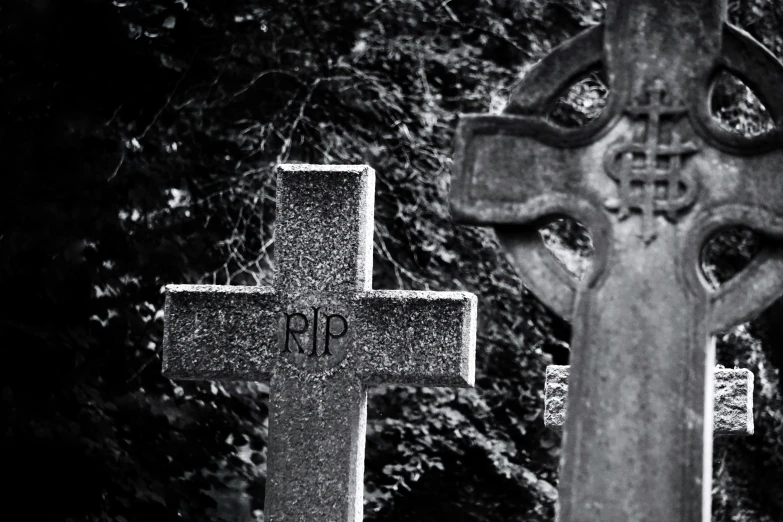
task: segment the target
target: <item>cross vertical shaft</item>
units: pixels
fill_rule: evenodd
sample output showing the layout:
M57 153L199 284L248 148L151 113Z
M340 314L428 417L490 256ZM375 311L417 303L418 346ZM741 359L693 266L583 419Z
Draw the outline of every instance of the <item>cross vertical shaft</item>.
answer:
M300 377L278 375L273 380L270 387L269 437L268 458L268 491L265 502L265 513L277 522L300 522L305 515L311 520L344 521L361 521L361 505L363 497L363 470L366 418L366 388L357 380L351 382L337 381L325 382L313 391L313 385ZM340 481L330 480L331 476L343 477Z
M702 484L703 465L711 460L712 424L712 381L705 371L714 367L712 349L704 349L708 334L702 321L705 304L684 290L677 282L677 238L667 229L648 245L645 256L640 257L629 247L639 240L626 220L617 232L613 263L590 295L583 295L576 305L572 345L571 376L561 470L559 520L574 521L673 520L694 521L702 518L691 499L700 497L709 484Z

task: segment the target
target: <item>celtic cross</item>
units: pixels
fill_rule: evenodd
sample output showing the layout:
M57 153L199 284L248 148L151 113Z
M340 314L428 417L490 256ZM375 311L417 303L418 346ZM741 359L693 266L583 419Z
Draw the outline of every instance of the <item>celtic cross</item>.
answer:
M783 250L772 241L742 272L716 290L710 288L700 270L700 255L705 242L721 229L742 224L776 240L783 235L783 65L751 36L727 23L724 0L608 0L605 22L562 44L540 62L517 86L503 115L462 115L456 136L451 200L454 217L465 223L493 226L527 286L547 305L573 324L570 378L559 488L558 514L560 522L694 522L710 520L714 348L711 335L750 318L783 293ZM721 71L737 76L759 96L776 128L749 138L724 128L710 114L711 88ZM560 214L582 221L592 236L595 253L592 268L580 281L562 267L541 242L537 225ZM567 88L590 71L604 68L611 92L602 115L580 128L562 128L547 119L557 100Z

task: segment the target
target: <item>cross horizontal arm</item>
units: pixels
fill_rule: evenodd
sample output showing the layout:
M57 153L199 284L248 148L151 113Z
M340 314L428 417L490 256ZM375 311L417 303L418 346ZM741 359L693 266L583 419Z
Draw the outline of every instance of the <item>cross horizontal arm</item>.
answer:
M583 282L587 286L592 284L603 268L607 251L608 223L604 209L605 200L616 193L616 186L603 172L603 142L580 147L559 143L545 132L543 120L534 117L502 115L462 115L457 131L451 193L452 215L464 223L495 226L499 238L514 259L524 283L558 314L568 320L573 305L576 281L554 258L541 243L535 228L541 221L558 216L569 216L586 226L593 239L596 257L593 268ZM619 127L610 134L601 138L602 142L615 139L628 128ZM518 225L531 226L530 230L521 229Z
M714 435L750 435L754 434L753 413L753 375L748 369L716 369L714 375L715 379L714 404ZM569 372L570 367L566 365L549 365L546 370L545 401L544 421L547 426L554 429L561 429L565 422Z
M781 148L767 153L749 156L738 156L712 149L699 160L700 171L712 173L707 189L710 193L706 196L700 196L709 210L723 205L740 206L759 210L747 212L742 218L747 221L745 225L755 228L763 233L783 237L783 200L780 196L783 192L783 176L781 176L781 165L783 165L783 142Z
M271 377L280 318L278 300L272 288L259 287L196 285L167 285L166 290L163 366L163 373L170 378L189 379L241 380L268 381Z
M453 216L462 222L487 225L504 224L524 224L556 213L579 218L579 202L585 199L594 201L596 208L601 207L601 200L594 192L585 179L586 154L584 148L564 148L538 141L541 120L522 116L492 115L468 115L461 116L456 135L451 200Z
M474 382L475 360L476 296L466 292L385 291L373 291L359 295L355 312L357 319L356 351L360 353L357 373L365 382L430 386L472 386Z

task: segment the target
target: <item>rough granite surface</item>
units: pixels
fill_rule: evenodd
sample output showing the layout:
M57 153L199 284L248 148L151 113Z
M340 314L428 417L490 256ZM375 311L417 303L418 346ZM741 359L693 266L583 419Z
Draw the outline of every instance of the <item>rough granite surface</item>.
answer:
M746 369L727 369L719 368L714 371L715 390L714 395L714 434L739 436L754 434L753 413L753 373ZM566 406L570 365L549 365L546 372L544 422L549 428L561 430L565 422Z
M715 369L715 396L714 430L716 435L752 435L754 431L753 404L753 388L754 378L752 372L746 369Z
M566 398L567 400L569 366L565 365L549 365L546 369L545 397L544 421L546 426L555 429L562 429L565 423Z
M277 199L277 217L274 234L275 244L275 282L277 287L286 293L297 294L305 291L322 292L371 290L374 196L375 177L374 170L366 166L281 165L278 170Z
M275 233L275 288L192 285L168 285L166 298L163 362L164 373L172 378L270 381L269 454L265 517L269 522L359 522L362 518L363 467L367 385L387 383L436 386L473 386L475 365L476 296L466 292L373 291L371 287L374 173L368 166L282 165L278 171L278 212Z

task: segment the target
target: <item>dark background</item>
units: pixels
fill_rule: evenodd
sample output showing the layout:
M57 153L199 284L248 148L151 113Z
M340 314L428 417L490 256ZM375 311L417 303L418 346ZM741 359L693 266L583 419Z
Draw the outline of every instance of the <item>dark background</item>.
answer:
M473 291L480 299L476 390L375 387L370 393L366 469L366 520L552 521L560 438L542 426L544 368L553 361L567 362L569 329L523 288L488 230L452 225L447 204L453 131L458 113L499 110L519 76L558 43L602 19L603 3L577 0L330 1L60 0L4 0L0 6L0 294L6 303L0 316L2 444L0 467L5 520L232 521L261 520L264 501L268 389L264 385L171 381L160 376L163 288L166 283L271 284L274 166L280 162L369 163L377 170L374 287ZM759 319L719 338L718 363L752 369L755 376L755 436L717 441L715 450L714 521L779 522L783 519L783 406L781 402L781 304ZM712 99L715 116L738 132L761 132L771 125L762 105L740 82L723 76ZM749 0L730 3L730 19L783 56L783 1ZM744 266L764 239L738 229L712 242L705 252L704 270L720 283ZM596 72L566 92L551 118L565 125L581 125L600 112L607 93L600 73ZM543 231L549 243L574 271L590 262L590 241L575 222L559 221Z

